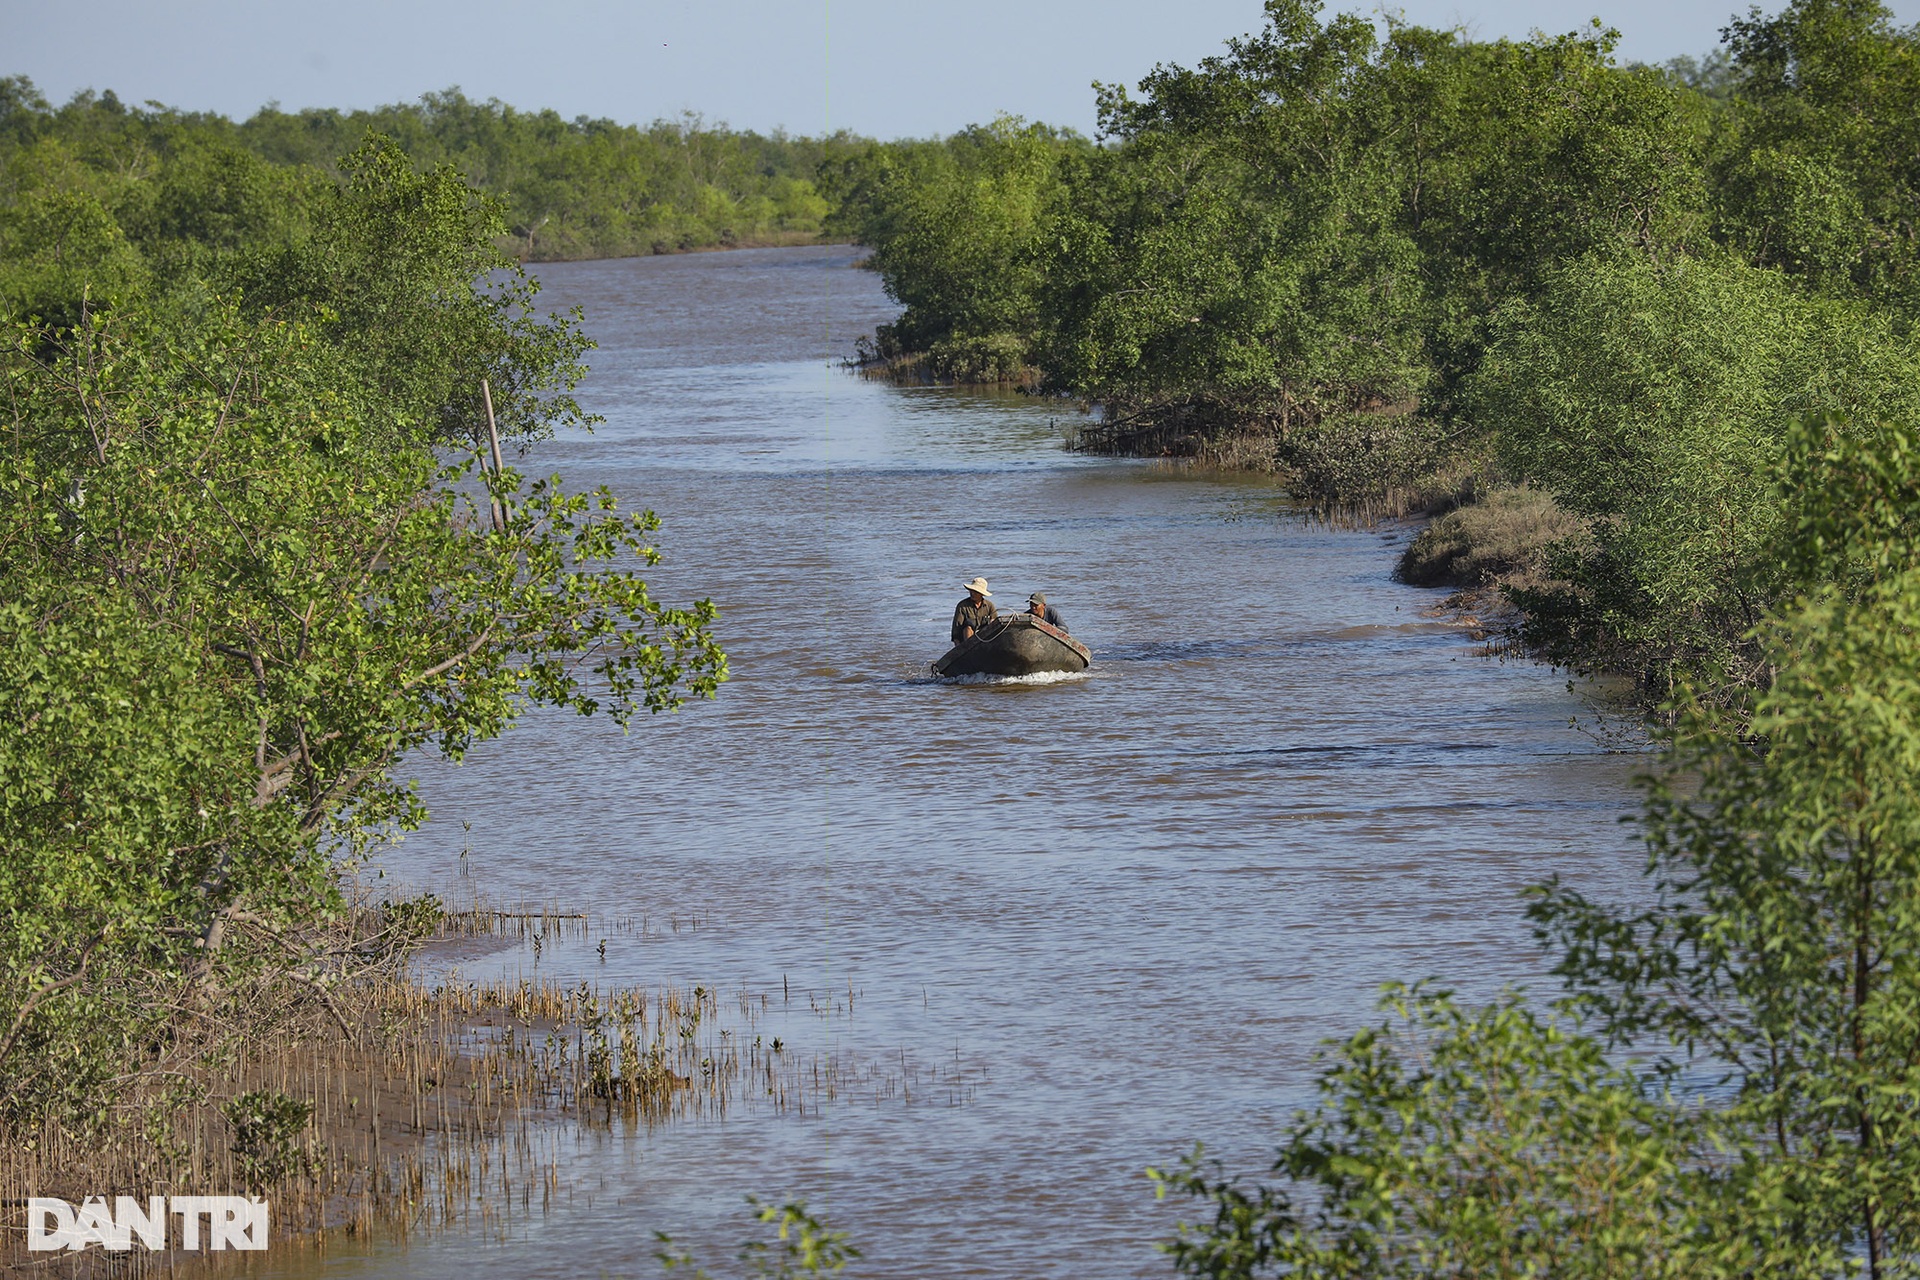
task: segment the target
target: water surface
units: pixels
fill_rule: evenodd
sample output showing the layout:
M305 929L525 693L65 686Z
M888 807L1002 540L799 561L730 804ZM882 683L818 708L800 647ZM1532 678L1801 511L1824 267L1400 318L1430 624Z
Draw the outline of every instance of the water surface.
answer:
M539 714L458 768L421 764L420 787L436 821L386 857L388 876L458 897L466 889L652 920L647 932L558 945L499 963L566 982L743 986L773 997L765 1033L795 1048L965 1085L842 1095L818 1114L743 1112L728 1118L569 1139L574 1197L499 1243L454 1234L332 1259L331 1272L439 1277L653 1275L651 1230L698 1242L722 1268L745 1229L741 1196L804 1197L855 1238L874 1277L1168 1276L1152 1246L1175 1218L1141 1176L1202 1140L1236 1168L1263 1168L1281 1123L1310 1096L1315 1045L1369 1021L1377 983L1440 974L1474 995L1543 975L1515 894L1551 872L1607 890L1628 886L1640 862L1617 818L1632 809L1631 759L1608 755L1567 723L1581 709L1552 670L1485 659L1469 636L1429 615L1441 595L1392 582L1395 531L1328 531L1296 520L1271 485L1062 452L1056 402L869 384L831 364L893 309L847 248L758 251L541 267L546 302L582 306L599 345L581 400L607 419L594 435L539 445L524 466L602 484L660 513L666 562L649 577L665 600L715 599L734 676L718 698L619 734L605 723ZM980 573L1007 606L1042 588L1096 657L1087 677L1045 685L953 685L927 680L963 581Z

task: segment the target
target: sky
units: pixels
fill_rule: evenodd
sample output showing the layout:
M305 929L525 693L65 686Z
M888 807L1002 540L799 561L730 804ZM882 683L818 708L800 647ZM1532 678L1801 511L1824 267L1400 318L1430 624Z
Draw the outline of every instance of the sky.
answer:
M543 5L485 0L121 0L0 0L0 75L26 74L55 103L82 89L113 90L123 99L245 117L264 104L353 108L416 100L422 93L458 85L471 97L637 124L690 111L737 128L812 134L837 128L887 138L944 134L1005 112L1093 133L1093 80L1132 84L1159 62L1190 64L1263 24L1259 0L731 0L718 5L689 0L553 0ZM1712 49L1739 0L1410 0L1400 10L1417 25L1463 28L1481 40L1578 30L1597 16L1621 32L1620 58L1653 62ZM1903 25L1920 21L1920 0L1894 0L1889 6ZM1331 0L1326 10L1378 15L1379 6Z

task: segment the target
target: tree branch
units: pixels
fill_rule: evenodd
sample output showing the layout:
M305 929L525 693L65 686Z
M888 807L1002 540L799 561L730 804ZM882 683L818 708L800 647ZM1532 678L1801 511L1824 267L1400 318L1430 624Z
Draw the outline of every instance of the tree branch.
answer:
M0 1042L0 1064L4 1064L33 1012L51 995L82 980L92 953L106 938L110 926L101 929L82 949L74 972L68 976L45 984L22 1004L5 1039Z
M490 622L463 651L402 684L402 690L410 689L448 671L474 655L491 637L493 626Z

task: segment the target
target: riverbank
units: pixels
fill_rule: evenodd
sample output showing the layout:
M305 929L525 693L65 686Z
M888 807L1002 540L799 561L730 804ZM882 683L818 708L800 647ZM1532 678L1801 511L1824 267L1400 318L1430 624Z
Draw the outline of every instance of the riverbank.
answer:
M849 237L797 231L753 234L706 239L676 235L647 238L615 249L600 247L573 252L541 250L529 254L523 241L510 235L497 238L494 244L505 254L526 265L606 261L616 261L625 259L754 249L787 248L850 244L854 242Z
M946 386L961 389L1039 391L1043 372L1028 360L1023 342L1011 335L951 339L937 343L922 351L902 346L888 325L880 325L873 334L857 339L855 355L845 363L864 377L903 386Z
M1357 526L1410 518L1429 521L1394 565L1394 576L1411 586L1455 588L1446 611L1481 635L1499 633L1515 643L1526 618L1514 592L1538 594L1567 586L1550 576L1550 549L1583 532L1585 523L1563 511L1548 493L1507 480L1485 443L1421 418L1416 399L1338 413L1312 416L1286 409L1256 415L1210 403L1096 406L1094 419L1067 428L1066 446L1076 452L1115 457L1180 459L1208 469L1275 477L1318 517ZM864 377L900 386L946 386L971 390L1009 389L1039 394L1043 373L1022 360L1021 347L1013 339L976 354L902 350L883 325L846 364Z
M1289 424L1282 415L1246 419L1191 409L1183 415L1165 407L1083 427L1068 443L1078 450L1111 455L1187 457L1202 465L1275 477L1318 518L1364 526L1412 518L1427 522L1395 561L1392 576L1410 586L1453 589L1439 613L1498 648L1541 655L1527 640L1528 609L1540 602L1558 602L1573 588L1552 566L1555 549L1573 546L1587 531L1587 522L1562 509L1550 493L1509 479L1485 441L1449 433L1419 416L1417 403L1410 402Z
M1395 565L1395 576L1412 586L1456 588L1448 603L1462 619L1483 630L1517 634L1525 618L1514 597L1567 590L1568 584L1551 573L1550 550L1584 534L1586 523L1560 508L1549 494L1525 486L1496 488L1436 516L1409 544Z
M89 1197L235 1195L264 1198L271 1210L271 1251L298 1244L323 1253L334 1235L398 1237L467 1224L500 1230L562 1190L561 1122L654 1124L687 1114L724 1114L748 1079L778 1107L808 1105L810 1089L777 1046L733 1034L757 1014L745 995L725 1028L717 989L607 987L526 978L462 983L457 965L529 948L536 964L542 947L645 926L550 908L503 910L478 902L453 913L426 899L357 910L335 935L338 951L362 958L357 972L295 995L280 978L255 990L227 993L220 1014L184 1014L169 1045L153 1047L90 1125L44 1123L29 1133L0 1126L0 1200L24 1208L29 1197L57 1198L77 1206ZM23 1228L15 1225L0 1250L0 1272L82 1278L222 1270L237 1257L181 1249L176 1235L166 1251L28 1253Z

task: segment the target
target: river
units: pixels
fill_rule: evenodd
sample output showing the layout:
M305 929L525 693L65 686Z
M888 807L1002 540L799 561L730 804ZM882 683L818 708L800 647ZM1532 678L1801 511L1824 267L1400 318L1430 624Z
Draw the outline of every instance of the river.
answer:
M741 1197L806 1198L866 1253L849 1275L880 1277L1121 1277L1170 1275L1154 1249L1182 1208L1154 1202L1142 1168L1174 1161L1200 1139L1236 1169L1261 1170L1290 1111L1310 1100L1317 1044L1369 1022L1378 983L1438 975L1473 996L1544 979L1516 894L1552 872L1604 892L1630 892L1642 857L1619 817L1634 810L1633 757L1610 754L1568 722L1584 711L1561 675L1533 663L1495 660L1432 611L1443 595L1390 580L1401 530L1340 531L1300 521L1270 483L1063 452L1057 402L868 383L832 364L894 309L849 248L750 251L540 267L545 303L582 307L599 344L581 400L607 419L594 434L540 444L522 466L608 486L661 515L664 562L648 578L668 602L713 597L734 676L717 698L618 732L603 721L539 714L458 766L416 770L434 822L383 856L388 881L649 919L597 951L589 938L485 962L564 982L712 985L770 995L764 1034L896 1077L802 1114L762 1111L569 1138L566 1174L578 1191L496 1240L457 1231L331 1254L328 1274L487 1277L657 1274L651 1231L694 1241L721 1271L748 1227ZM927 679L964 581L980 573L1006 608L1042 588L1096 657L1086 677L1039 685L951 685Z

